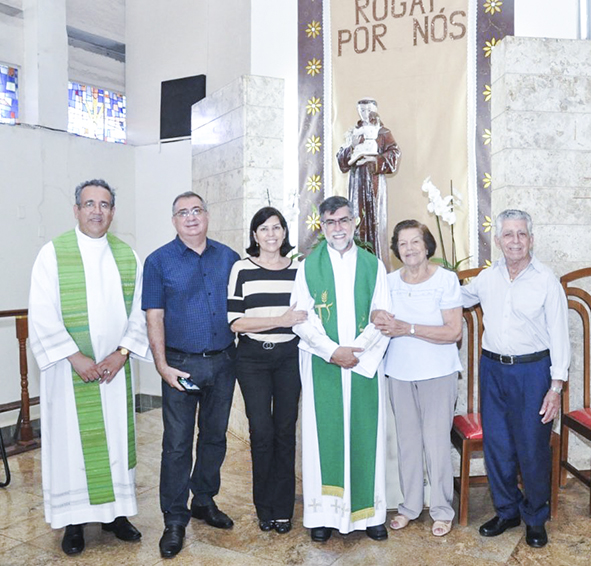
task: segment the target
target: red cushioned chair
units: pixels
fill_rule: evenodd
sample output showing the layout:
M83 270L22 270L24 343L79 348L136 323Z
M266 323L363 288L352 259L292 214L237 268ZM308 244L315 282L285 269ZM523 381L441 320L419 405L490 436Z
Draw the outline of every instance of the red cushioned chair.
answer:
M454 489L459 493L459 525L467 525L468 519L469 486L487 483L487 476L470 476L470 465L471 457L474 452L482 452L483 448L481 421L479 411L479 388L474 386L478 373L478 363L481 352L481 343L483 330L482 311L479 304L474 307L464 310L463 315L467 331L467 341L461 346L467 348L467 366L464 373L467 384L467 414L455 415L451 435L451 440L454 447L459 451L461 459L460 470L460 476L454 479ZM459 271L458 277L462 283L480 273L481 268Z
M460 476L454 479L454 488L459 496L458 523L466 527L468 520L469 488L474 485L482 485L488 483L486 475L470 476L470 465L472 454L483 451L483 437L480 413L479 394L479 386L477 387L479 361L482 349L483 315L480 305L463 310L463 318L466 323L467 335L466 343L461 345L467 349L467 366L464 373L467 383L467 414L455 415L451 433L451 440L454 447L459 451L461 459L460 468ZM557 506L559 472L560 436L553 432L551 436L552 460L552 476L550 509L552 518L556 518ZM476 268L461 271L457 274L461 284L478 275L483 268Z
M561 441L560 485L565 485L567 471L590 489L590 514L591 512L591 470L578 470L568 459L569 432L574 432L591 442L591 424L590 391L591 387L590 368L590 327L591 295L585 290L569 285L578 280L591 277L591 268L584 268L564 275L560 280L567 296L569 309L572 309L580 315L582 321L583 333L583 407L573 411L570 410L569 384L565 383L562 396Z

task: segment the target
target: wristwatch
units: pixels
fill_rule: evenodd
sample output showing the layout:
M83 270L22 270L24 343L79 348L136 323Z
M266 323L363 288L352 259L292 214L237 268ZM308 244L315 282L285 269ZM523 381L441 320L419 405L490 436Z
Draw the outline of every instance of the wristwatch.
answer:
M562 388L554 387L556 386L552 386L551 385L550 390L560 395L562 392Z
M410 335L413 336L415 335L415 326L416 325L412 324L410 326Z
M119 347L118 346L117 351L119 351L121 355L126 357L126 359L129 355L129 350L123 347Z

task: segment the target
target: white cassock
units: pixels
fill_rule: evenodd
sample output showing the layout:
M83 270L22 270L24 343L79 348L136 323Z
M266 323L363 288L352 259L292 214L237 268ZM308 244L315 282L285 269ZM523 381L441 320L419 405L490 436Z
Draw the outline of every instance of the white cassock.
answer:
M128 470L126 381L124 367L111 381L100 385L104 420L115 496L114 502L97 505L90 505L73 387L72 366L66 358L79 350L63 323L55 248L51 241L41 249L33 267L29 308L29 332L31 349L41 370L40 391L42 447L42 479L46 521L54 528L89 522L110 522L119 516L130 516L137 513L135 490L135 469ZM97 363L121 346L127 349L136 357L151 359L144 313L141 309L142 281L142 268L136 254L137 266L135 290L131 315L127 319L119 272L106 237L92 239L75 228L84 268L87 290L88 314L91 341Z
M385 467L386 437L386 391L382 360L389 341L370 323L356 339L354 284L358 248L354 246L341 257L340 253L327 246L333 269L337 307L339 345L328 337L314 308L314 300L309 292L305 275L305 260L299 268L291 298L291 304L297 303L296 310L307 310L308 320L293 327L294 331L300 338L300 369L302 385L302 454L304 509L303 523L305 528L330 527L345 533L384 523L386 518ZM312 368L312 353L328 362L338 346L358 346L365 349L358 356L360 361L353 371L370 379L376 374L379 381L379 400L375 476L375 516L352 522L350 518L351 503L350 478L350 445L345 441L345 458L344 497L322 495L322 482L314 400ZM371 310L382 309L390 312L389 293L384 265L378 259L378 269ZM344 439L350 438L351 370L342 369L344 416Z

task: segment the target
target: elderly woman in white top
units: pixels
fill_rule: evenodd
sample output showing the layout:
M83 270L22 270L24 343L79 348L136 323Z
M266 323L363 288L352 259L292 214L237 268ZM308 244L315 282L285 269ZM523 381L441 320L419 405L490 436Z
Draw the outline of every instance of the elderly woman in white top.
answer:
M462 302L460 288L456 274L429 262L436 249L436 242L427 227L415 220L405 220L395 226L391 247L395 255L404 264L402 268L388 275L392 312L374 311L371 319L384 334L391 337L385 361L385 372L389 379L390 398L396 420L400 483L404 500L390 525L393 530L402 529L422 512L424 500L423 483L423 452L431 487L430 500L430 515L434 521L432 531L435 536L444 536L450 531L454 514L452 507L453 493L453 475L450 436L457 393L457 376L461 367L456 342L461 338L462 322Z

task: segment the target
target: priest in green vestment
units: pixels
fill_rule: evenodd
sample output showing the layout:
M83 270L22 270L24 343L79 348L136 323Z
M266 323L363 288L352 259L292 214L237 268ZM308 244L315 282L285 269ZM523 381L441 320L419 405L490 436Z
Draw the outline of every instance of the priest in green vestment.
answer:
M108 232L115 213L115 194L104 180L91 180L76 187L74 211L78 224L76 228L57 237L42 248L33 266L29 307L29 328L31 348L41 370L40 391L42 447L42 479L46 521L54 528L66 527L61 546L66 554L81 553L85 546L83 524L100 521L103 529L126 541L138 541L142 535L126 518L136 514L135 477L136 459L133 378L129 356L151 359L144 314L140 306L142 267L136 254L129 246Z
M386 434L385 387L382 360L388 341L370 322L370 313L375 309L390 306L385 266L376 256L354 245L355 220L351 203L344 197L327 198L320 206L321 225L325 239L312 251L299 268L291 300L299 310L308 310L308 320L292 328L300 338L300 370L302 382L302 449L304 505L304 527L311 529L311 539L319 543L328 540L334 528L343 534L362 529L374 540L386 540L385 451Z

